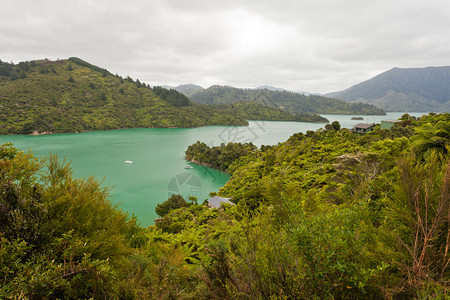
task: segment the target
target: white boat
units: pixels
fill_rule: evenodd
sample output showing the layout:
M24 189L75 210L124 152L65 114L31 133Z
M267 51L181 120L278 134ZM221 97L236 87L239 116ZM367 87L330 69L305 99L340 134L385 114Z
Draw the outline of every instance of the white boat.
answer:
M127 160L123 162L126 164L133 164L133 161Z
M187 165L186 164L185 169L193 169L193 167L189 165Z

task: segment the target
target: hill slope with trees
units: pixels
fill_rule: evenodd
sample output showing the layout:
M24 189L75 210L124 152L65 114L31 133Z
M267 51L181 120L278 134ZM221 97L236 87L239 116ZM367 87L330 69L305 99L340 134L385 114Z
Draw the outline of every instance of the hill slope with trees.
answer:
M51 61L45 60L39 61L23 62L16 65L1 63L0 72L0 134L28 134L34 131L43 132L76 132L88 130L98 130L124 128L149 127L193 127L197 126L227 124L245 125L247 121L218 111L211 107L203 107L192 105L188 98L180 93L159 88L152 89L146 84L128 77L124 79L117 75L113 75L106 70L92 65L77 58L71 58L67 60Z
M129 77L123 78L75 57L65 60L51 61L47 60L24 62L18 64L0 63L0 134L29 134L35 132L59 133L126 128L196 127L210 125L247 125L249 119L287 121L304 121L327 122L327 120L318 116L298 116L260 105L253 107L242 105L198 105L192 102L184 95L174 90L170 90L160 87L153 87Z
M226 104L240 102L260 103L270 107L281 109L296 114L300 114L304 113L311 114L346 114L369 115L386 115L383 110L371 105L359 103L348 103L344 101L325 97L317 95L305 95L287 91L277 91L265 89L241 89L232 87L215 85L205 90L202 90L190 96L191 101L201 104Z
M343 91L327 94L327 96L334 97L350 102L358 102L369 103L388 111L421 111L425 112L434 111L439 111L446 112L450 111L450 67L429 67L425 68L394 68L378 75L368 80L358 84Z

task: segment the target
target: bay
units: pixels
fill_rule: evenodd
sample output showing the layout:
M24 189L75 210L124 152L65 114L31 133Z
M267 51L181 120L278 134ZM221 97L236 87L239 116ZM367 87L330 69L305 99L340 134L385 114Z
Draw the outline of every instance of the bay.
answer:
M173 193L181 193L186 199L190 196L196 196L200 204L207 198L210 192L216 192L229 180L229 175L217 170L194 164L192 169L184 169L187 164L183 157L187 146L199 140L211 146L229 142L252 142L257 146L272 145L285 141L294 133L323 128L325 124L299 122L251 121L247 127L229 126L212 126L196 128L130 129L88 132L73 134L58 134L35 136L12 135L8 136L0 136L0 144L12 142L15 147L25 151L30 150L38 157L42 158L51 154L57 154L59 159L69 161L76 177L85 177L92 176L103 181L103 186L110 187L111 201L125 211L136 215L142 226L149 226L157 216L154 209L157 204L163 202ZM350 115L322 115L331 121L338 120L343 128L350 128L360 122L378 123L382 120L399 118L403 113L389 113L385 116L363 116L363 121L352 120ZM410 113L410 115L420 116L424 113ZM125 164L128 159L133 164Z

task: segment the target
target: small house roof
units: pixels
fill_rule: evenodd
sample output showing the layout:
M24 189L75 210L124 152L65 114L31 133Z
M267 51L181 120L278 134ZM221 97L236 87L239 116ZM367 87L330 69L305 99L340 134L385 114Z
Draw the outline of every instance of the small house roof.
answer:
M228 200L232 198L227 198L216 196L213 197L207 200L210 205L216 208L220 208L223 203L231 204L232 205L236 205L232 202Z
M376 125L373 123L370 124L366 123L360 123L354 126L356 128L367 129L372 127Z

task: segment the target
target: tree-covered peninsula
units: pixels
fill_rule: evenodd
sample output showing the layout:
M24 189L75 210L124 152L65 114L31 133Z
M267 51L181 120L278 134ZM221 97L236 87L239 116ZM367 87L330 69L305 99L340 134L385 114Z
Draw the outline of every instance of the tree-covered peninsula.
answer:
M224 166L232 177L218 195L230 198L236 205L226 205L220 209L211 209L201 203L206 199L187 199L174 195L156 208L161 217L151 227L141 228L135 219L111 205L107 191L94 178L74 179L69 165L52 157L42 161L9 145L0 146L0 299L80 299L95 298L118 299L427 299L445 299L449 297L450 255L450 113L424 116L418 120L405 119L387 131L377 128L364 136L335 126L293 135L285 142L274 146L224 145L218 154L200 143L192 149L195 155Z
M185 159L189 160L196 163L203 164L210 167L219 169L228 173L228 168L241 157L257 150L257 147L252 143L238 143L230 142L227 144L222 143L220 146L209 146L203 142L197 141L195 144L189 145L185 153Z
M108 71L77 58L73 57L66 60L51 61L47 60L24 62L17 64L0 62L0 134L61 133L126 128L196 127L210 125L247 125L248 119L287 121L302 121L327 122L327 120L317 115L295 115L262 105L257 106L241 105L198 105L192 102L184 95L174 90L170 90L160 87L151 87L147 84L129 77L123 78Z

